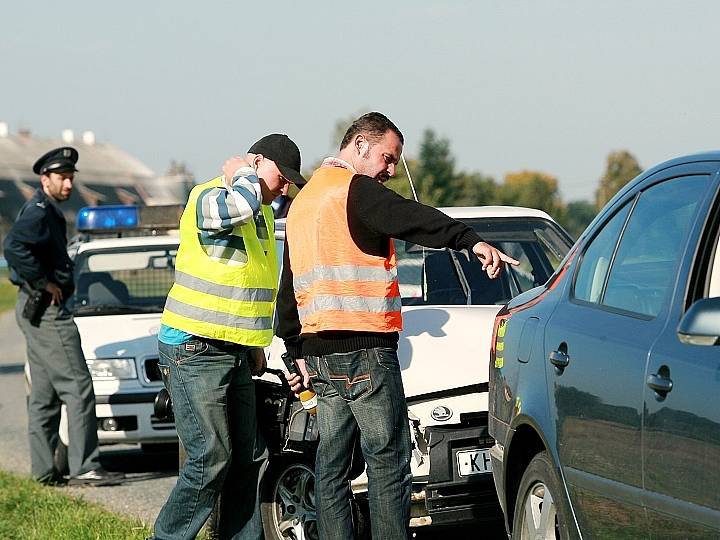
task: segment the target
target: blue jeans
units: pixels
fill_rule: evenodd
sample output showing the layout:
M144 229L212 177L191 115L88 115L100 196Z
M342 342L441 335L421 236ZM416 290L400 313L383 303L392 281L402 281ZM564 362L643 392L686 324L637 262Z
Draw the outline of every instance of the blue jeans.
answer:
M159 344L159 363L164 382L171 396L177 431L187 455L177 482L155 523L155 539L194 539L210 514L220 494L220 538L261 540L263 536L260 512L259 484L267 464L268 453L262 438L257 432L255 392L247 360L247 347L219 341L197 338L180 345Z
M322 540L346 540L354 538L349 497L349 474L352 451L356 437L359 432L362 453L367 464L368 491L373 539L394 540L408 538L412 475L410 469L411 444L407 408L397 354L393 349L375 348L318 357L307 356L306 361L312 384L318 395L317 416L320 436L316 459L316 502L319 533Z

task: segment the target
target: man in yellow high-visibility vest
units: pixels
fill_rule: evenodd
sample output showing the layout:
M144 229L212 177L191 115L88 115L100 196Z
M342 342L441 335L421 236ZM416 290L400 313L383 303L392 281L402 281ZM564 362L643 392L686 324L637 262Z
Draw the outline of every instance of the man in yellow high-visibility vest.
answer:
M258 540L263 538L257 487L267 462L267 452L261 439L256 434L255 396L251 373L263 371L265 358L262 348L270 344L272 336L272 320L277 292L278 274L271 203L283 190L287 183L305 184L300 172L301 162L299 149L286 135L272 134L261 139L250 148L246 156L228 159L223 168L224 175L197 186L191 192L180 223L180 245L177 253L175 283L169 293L162 317L159 338L160 370L172 399L178 435L188 455L177 482L155 523L155 539L190 539L196 537L221 493L219 533L221 538Z

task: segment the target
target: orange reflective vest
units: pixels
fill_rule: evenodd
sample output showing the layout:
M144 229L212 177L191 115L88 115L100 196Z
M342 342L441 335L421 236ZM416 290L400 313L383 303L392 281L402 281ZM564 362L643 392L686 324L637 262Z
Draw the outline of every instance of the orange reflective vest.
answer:
M391 239L387 258L363 253L351 238L347 218L347 202L350 183L355 173L341 167L320 167L292 203L286 222L286 232L293 278L294 291L303 334L330 331L396 332L402 330L401 304L394 247Z

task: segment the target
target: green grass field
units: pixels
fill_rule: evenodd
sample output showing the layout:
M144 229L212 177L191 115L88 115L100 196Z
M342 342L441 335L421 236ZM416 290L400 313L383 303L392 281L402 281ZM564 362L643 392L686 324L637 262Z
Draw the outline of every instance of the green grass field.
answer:
M151 527L137 519L113 513L96 504L64 494L62 487L45 487L34 481L0 470L0 540L126 540L145 539L151 535ZM198 536L198 540L210 540L211 534L204 528Z
M116 515L94 504L64 495L61 488L48 488L28 479L22 478L0 471L0 538L9 540L22 539L88 540L143 539L150 535L150 529L138 520Z

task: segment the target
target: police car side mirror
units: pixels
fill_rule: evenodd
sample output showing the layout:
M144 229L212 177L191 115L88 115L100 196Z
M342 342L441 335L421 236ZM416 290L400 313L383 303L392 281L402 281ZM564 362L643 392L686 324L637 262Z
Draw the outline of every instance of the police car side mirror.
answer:
M694 345L715 346L720 345L720 297L714 297L701 299L692 304L681 320L677 330L677 335L682 343Z

